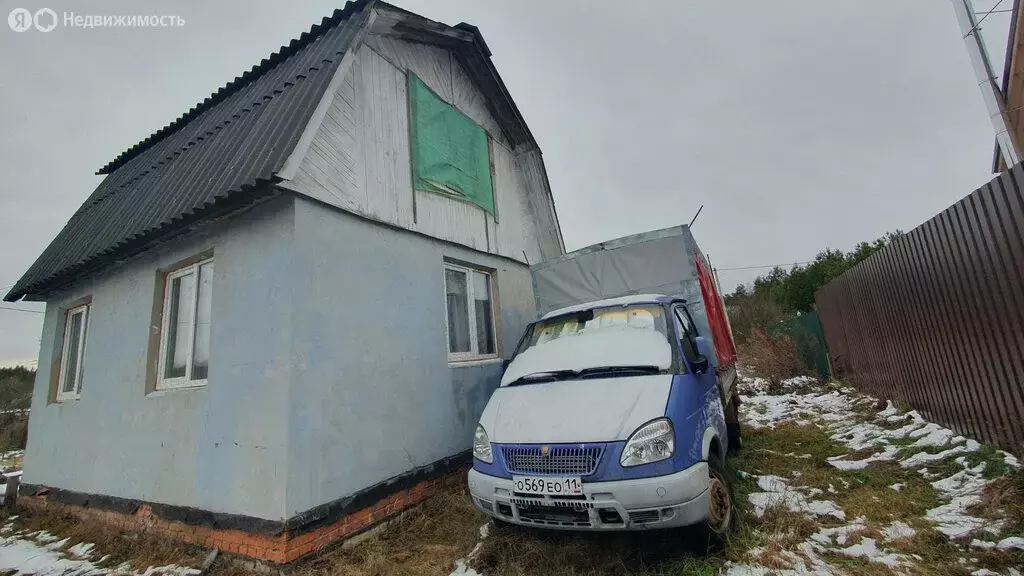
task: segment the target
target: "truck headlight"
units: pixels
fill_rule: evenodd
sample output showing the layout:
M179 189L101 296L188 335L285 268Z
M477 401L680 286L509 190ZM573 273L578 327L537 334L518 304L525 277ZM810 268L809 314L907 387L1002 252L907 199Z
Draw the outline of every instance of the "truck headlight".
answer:
M655 462L670 458L674 453L674 431L671 421L665 417L650 421L638 428L628 439L623 450L620 463L624 467L633 466Z
M486 432L482 426L478 424L475 432L473 444L473 456L481 461L489 464L493 462L493 456L490 443Z

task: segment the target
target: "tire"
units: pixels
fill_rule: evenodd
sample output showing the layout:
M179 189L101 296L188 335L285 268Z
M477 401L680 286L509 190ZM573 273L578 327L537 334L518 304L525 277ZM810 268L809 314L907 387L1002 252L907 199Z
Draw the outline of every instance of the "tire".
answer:
M707 518L696 526L700 543L705 546L708 553L720 552L727 543L735 527L738 513L734 504L732 485L730 477L726 471L722 460L713 456L708 460L709 476L709 508Z

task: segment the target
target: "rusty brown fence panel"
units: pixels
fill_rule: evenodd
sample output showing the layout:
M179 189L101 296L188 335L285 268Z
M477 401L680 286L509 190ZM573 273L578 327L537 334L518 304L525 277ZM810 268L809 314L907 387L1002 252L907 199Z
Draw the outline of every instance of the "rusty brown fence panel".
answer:
M817 291L816 303L835 374L863 391L921 411L927 417L958 431L1024 455L1024 192L1024 168L1018 164Z

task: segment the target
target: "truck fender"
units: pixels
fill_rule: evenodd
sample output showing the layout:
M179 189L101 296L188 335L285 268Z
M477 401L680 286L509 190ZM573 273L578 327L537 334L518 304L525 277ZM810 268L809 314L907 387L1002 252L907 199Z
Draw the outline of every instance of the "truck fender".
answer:
M702 443L702 460L707 461L709 460L712 441L718 438L717 432L711 427L707 427L704 432ZM720 447L721 445L721 439L718 440Z

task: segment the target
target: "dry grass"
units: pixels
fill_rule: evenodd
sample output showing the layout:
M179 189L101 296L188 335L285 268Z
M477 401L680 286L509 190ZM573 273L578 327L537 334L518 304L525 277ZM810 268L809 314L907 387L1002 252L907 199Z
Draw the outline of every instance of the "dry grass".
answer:
M805 374L807 369L797 354L797 350L789 336L782 335L776 339L770 338L762 329L752 328L745 343L740 347L740 353L746 364L752 367L757 374L773 382L777 382L783 379Z
M479 540L479 528L487 521L473 507L464 481L452 481L439 494L407 512L399 519L351 549L335 547L301 563L295 570L296 576L324 576L447 575L454 567L456 560L466 556Z
M885 522L921 516L929 509L939 505L939 494L926 479L912 470L903 469L898 463L891 461L871 462L866 469L847 472L845 476L855 483L856 488L840 495L837 500L850 518L864 516L870 521ZM898 483L904 484L901 491L893 490L890 486Z
M994 480L986 486L981 495L982 503L971 511L984 518L1003 519L1007 522L1006 532L1024 536L1024 469L1018 469L1011 474Z
M208 551L203 548L159 537L120 530L98 522L84 523L76 517L63 511L48 509L30 509L23 507L18 510L16 530L31 531L44 530L62 539L69 539L63 550L82 542L95 544L93 558L106 557L100 565L110 567L127 562L137 571L152 566L175 564L190 566L200 566Z
M498 527L484 543L474 565L489 576L542 576L629 575L635 574L656 575L680 574L709 575L717 574L724 558L703 558L703 543L696 540L691 531L683 530L619 533L571 533L535 530L506 525Z

